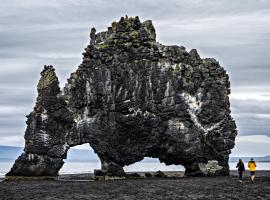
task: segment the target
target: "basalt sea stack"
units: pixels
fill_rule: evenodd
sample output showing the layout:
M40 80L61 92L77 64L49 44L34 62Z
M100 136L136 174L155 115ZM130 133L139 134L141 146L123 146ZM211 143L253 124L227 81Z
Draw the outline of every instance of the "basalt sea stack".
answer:
M228 159L237 133L235 122L230 115L230 105L229 101L230 87L229 78L226 72L215 59L211 58L202 59L195 49L188 52L181 46L166 46L156 42L156 34L155 29L151 21L140 22L139 17L131 18L126 17L117 22L113 22L107 31L98 33L92 27L90 35L90 43L83 54L83 60L76 71L72 73L64 88L60 90L58 79L52 66L45 66L37 87L38 95L34 109L27 117L27 128L25 134L25 147L24 152L17 160L7 176L57 176L70 147L85 143L89 143L101 160L102 166L100 173L110 176L126 176L123 167L139 161L146 157L157 158L166 165L175 164L182 164L186 169L186 175L200 175L204 174L229 175Z

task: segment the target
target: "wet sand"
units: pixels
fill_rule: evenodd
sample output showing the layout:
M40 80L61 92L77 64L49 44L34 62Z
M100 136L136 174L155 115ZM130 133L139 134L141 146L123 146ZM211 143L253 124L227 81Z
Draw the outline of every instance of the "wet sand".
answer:
M44 199L48 200L65 199L120 199L124 200L157 199L241 199L270 199L270 171L257 171L257 175L255 184L251 183L247 173L244 177L243 183L239 183L237 179L237 171L232 171L230 177L200 177L156 178L134 179L129 179L109 181L93 181L93 174L61 175L58 181L20 181L0 182L0 199L6 200L19 199ZM183 174L182 172L178 174Z

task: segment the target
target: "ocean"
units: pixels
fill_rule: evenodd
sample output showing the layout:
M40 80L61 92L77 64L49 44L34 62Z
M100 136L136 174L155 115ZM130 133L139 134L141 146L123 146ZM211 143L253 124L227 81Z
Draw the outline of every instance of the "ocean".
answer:
M179 165L173 165L167 166L163 163L155 162L137 162L137 163L124 167L125 172L133 172L138 171L136 172L151 171L184 171L185 169L183 166ZM100 169L101 167L100 162L66 162L62 168L59 173L62 174L69 174L88 173L93 173L95 168L96 169ZM0 162L0 178L3 178L5 174L9 171L12 166L14 162ZM270 170L270 162L257 162L257 170ZM235 170L236 162L231 162L233 163L229 163L230 167L231 170Z

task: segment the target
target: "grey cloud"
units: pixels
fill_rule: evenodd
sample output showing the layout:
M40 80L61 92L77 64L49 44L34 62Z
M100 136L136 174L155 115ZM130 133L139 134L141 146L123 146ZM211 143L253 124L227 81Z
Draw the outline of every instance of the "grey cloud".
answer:
M234 113L241 114L262 114L260 115L266 114L264 115L269 114L270 116L270 99L262 101L263 100L249 99L231 99L232 109Z
M23 133L25 128L25 120L17 119L19 120L14 120L14 121L10 119L14 119L12 118L8 119L10 120L1 120L0 123L0 127L1 125L0 131L1 133L5 133L7 135L16 135L20 133ZM23 118L25 118L24 116Z
M266 135L270 137L270 99L268 100L263 100L265 101L260 100L252 99L252 97L249 99L231 99L232 110L232 114L236 122L240 135Z
M270 126L269 117L265 118L266 117L260 117L259 115L249 114L243 115L234 115L234 119L235 118L237 123L237 127L239 131L239 135L265 135L269 137L270 137L270 133L269 135L270 130Z
M36 89L35 88L29 89L20 89L19 87L15 88L9 88L13 86L12 85L6 88L0 88L1 92L0 105L9 105L24 106L29 104L30 103L34 102L36 93L35 94Z
M0 136L12 136L23 135L25 131L26 125L25 127L25 122L21 121L17 122L20 124L13 125L15 124L8 124L11 126L7 126L7 125L3 127L1 125L0 130ZM16 122L18 121L14 121Z

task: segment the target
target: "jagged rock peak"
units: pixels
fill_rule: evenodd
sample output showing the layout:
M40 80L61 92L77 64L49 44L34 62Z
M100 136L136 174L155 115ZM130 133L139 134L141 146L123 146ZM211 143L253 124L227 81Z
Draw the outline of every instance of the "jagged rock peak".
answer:
M61 92L60 91L59 83L58 78L55 72L55 70L52 65L45 65L43 71L39 74L41 74L41 77L38 83L38 84L37 88L39 93L45 90L49 91L47 92L51 91L52 87L56 87L57 89L57 93Z
M94 28L91 29L90 38L90 44L100 48L104 48L106 44L107 45L113 45L118 43L137 42L155 41L156 39L156 32L151 20L148 20L142 23L140 21L138 16L134 17L129 17L125 16L127 17L121 17L120 21L118 22L112 22L111 27L108 27L108 31L100 32L96 34L96 29Z

